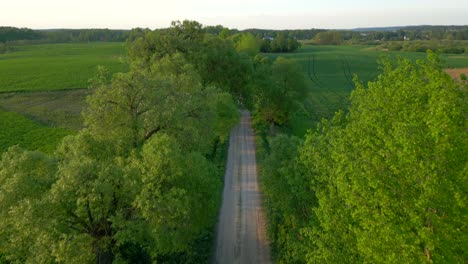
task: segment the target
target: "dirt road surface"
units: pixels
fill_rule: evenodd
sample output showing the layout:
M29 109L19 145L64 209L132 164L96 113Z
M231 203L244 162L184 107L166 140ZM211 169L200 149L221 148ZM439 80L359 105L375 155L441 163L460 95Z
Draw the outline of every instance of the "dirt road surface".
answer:
M224 264L239 263L243 264L254 263L271 263L270 254L266 234L264 216L262 207L257 175L255 149L254 135L251 124L250 112L244 111L241 114L241 123L231 131L228 156L224 182L223 200L218 222L217 238L216 243L216 253L214 263Z

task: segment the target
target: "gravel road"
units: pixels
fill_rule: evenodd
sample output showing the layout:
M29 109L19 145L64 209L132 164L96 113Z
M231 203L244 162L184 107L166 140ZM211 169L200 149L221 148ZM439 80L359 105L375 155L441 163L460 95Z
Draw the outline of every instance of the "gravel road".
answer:
M230 137L228 157L224 181L223 200L218 222L215 263L229 264L232 263L240 263L244 264L253 263L271 263L269 249L266 234L264 216L261 201L261 194L259 190L256 166L255 148L254 135L251 123L250 113L244 110L241 114L241 121L239 125L232 130Z

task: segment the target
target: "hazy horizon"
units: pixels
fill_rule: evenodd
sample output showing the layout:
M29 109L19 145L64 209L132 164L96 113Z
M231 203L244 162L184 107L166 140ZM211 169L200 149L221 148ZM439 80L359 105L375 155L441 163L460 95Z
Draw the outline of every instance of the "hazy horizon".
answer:
M161 3L149 0L136 0L132 2L120 0L102 0L98 2L90 0L72 1L46 0L41 1L19 0L2 4L8 12L4 12L0 18L0 26L26 27L36 29L51 29L68 28L72 29L91 28L127 29L138 27L155 29L169 27L171 21L188 19L196 20L205 25L221 25L231 28L244 29L251 28L274 29L308 29L312 28L331 29L348 29L372 27L383 27L429 25L468 25L468 1L457 0L437 1L430 0L426 1L417 0L413 1L394 0L390 3L367 0L350 1L330 0L316 3L304 0L279 1L273 0L268 1L262 0L257 1L239 0L235 2L229 1L200 0L195 2L186 0L177 0Z

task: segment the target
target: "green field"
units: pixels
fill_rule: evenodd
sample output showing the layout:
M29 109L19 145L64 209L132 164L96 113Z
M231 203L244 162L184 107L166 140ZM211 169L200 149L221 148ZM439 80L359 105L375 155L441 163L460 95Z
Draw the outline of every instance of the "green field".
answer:
M424 59L427 54L419 52L395 52L378 50L369 46L326 46L304 45L298 51L293 53L273 54L266 54L272 59L281 56L295 60L302 66L304 73L307 77L308 85L310 89L310 96L308 102L309 107L312 112L312 116L299 116L292 121L293 133L297 135L302 135L306 132L308 128L312 128L321 118L330 118L336 111L345 107L349 95L353 88L353 84L352 80L355 73L358 76L360 81L366 83L376 78L379 73L378 68L378 61L383 55L395 59L399 56L411 59ZM441 54L441 58L445 68L457 68L468 67L468 54L452 55Z
M0 153L5 152L10 146L17 145L29 150L40 150L49 153L53 152L56 146L64 136L72 134L74 132L60 128L47 127L36 122L30 120L19 114L0 110Z
M50 153L65 135L69 135L73 130L80 129L82 125L80 113L85 101L86 89L76 90L74 89L88 87L88 80L94 76L98 65L104 66L112 72L117 72L125 70L123 61L126 55L124 43L68 43L66 44L29 45L15 47L15 51L0 55L0 153L5 151L9 146L16 145L32 150L40 150ZM53 92L53 90L69 90Z
M21 114L41 123L56 127L75 130L81 128L81 110L85 102L86 90L77 90L73 88L87 88L89 79L95 74L98 64L106 67L112 72L124 71L125 48L123 43L69 43L67 44L30 45L16 47L16 51L0 55L0 94L0 109ZM321 46L305 45L298 51L293 53L273 54L267 54L271 59L281 56L293 59L301 65L306 76L310 92L306 107L310 115L298 115L292 121L293 133L300 136L315 125L322 118L327 118L333 116L334 112L345 107L348 96L353 88L352 79L355 73L363 83L372 80L378 75L377 61L382 56L389 56L393 58L399 56L415 59L422 59L426 57L425 53L408 52L387 52L368 46ZM445 67L450 68L468 67L468 55L442 55ZM1 114L0 119L2 134L2 142L6 142L4 134L13 135L17 132L7 132L12 124L12 131L16 131L16 124L5 120L9 115ZM26 145L32 143L20 135L12 136L11 141L18 140ZM64 90L55 92L51 90Z
M123 43L74 43L60 44L28 45L15 47L15 51L5 54L0 54L0 92L15 91L28 91L57 90L79 88L84 88L88 87L88 80L96 73L96 69L98 65L104 66L112 72L122 71L125 67L121 60L126 56L125 48Z

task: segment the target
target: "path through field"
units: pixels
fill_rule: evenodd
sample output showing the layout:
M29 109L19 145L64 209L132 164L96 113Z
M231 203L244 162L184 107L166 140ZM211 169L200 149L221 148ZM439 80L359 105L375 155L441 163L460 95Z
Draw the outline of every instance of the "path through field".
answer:
M249 263L271 263L266 234L264 217L258 183L256 167L256 162L254 136L249 112L243 111L241 115L241 121L239 125L232 130L229 145L229 150L224 182L223 200L219 218L217 234L215 263L225 264L236 263L248 264Z

